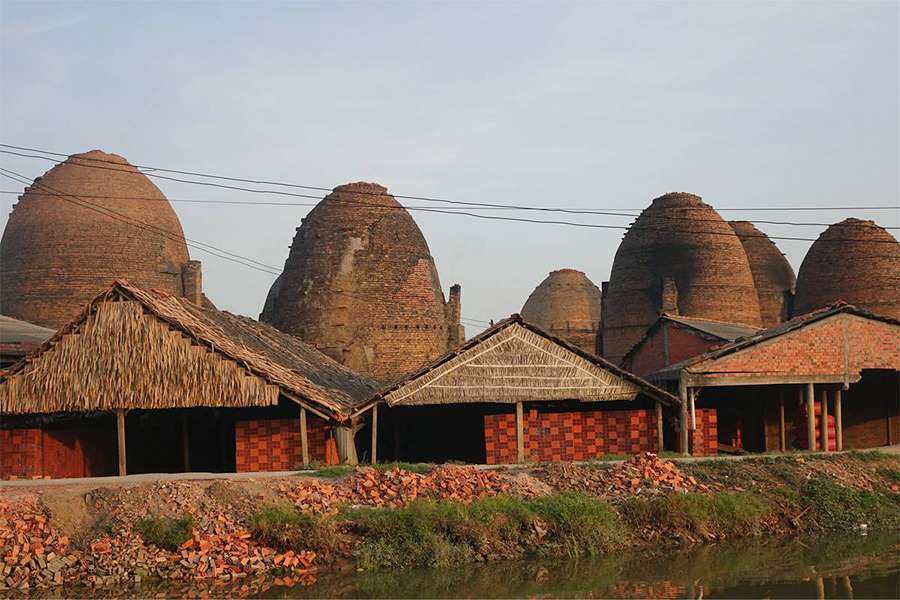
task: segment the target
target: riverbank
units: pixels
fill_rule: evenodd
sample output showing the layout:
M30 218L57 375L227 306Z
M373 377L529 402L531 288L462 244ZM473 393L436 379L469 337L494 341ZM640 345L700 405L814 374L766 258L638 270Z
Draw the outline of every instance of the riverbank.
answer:
M622 463L556 464L487 471L469 467L410 465L400 468L326 469L301 476L234 480L143 482L118 486L78 485L0 489L0 586L18 590L77 585L110 585L152 580L214 580L222 583L265 576L277 577L288 586L313 582L317 571L351 568L433 567L509 559L600 555L619 549L693 544L743 538L762 538L784 533L890 529L900 526L900 457L871 452L750 458L742 461L712 460L677 464L646 455Z

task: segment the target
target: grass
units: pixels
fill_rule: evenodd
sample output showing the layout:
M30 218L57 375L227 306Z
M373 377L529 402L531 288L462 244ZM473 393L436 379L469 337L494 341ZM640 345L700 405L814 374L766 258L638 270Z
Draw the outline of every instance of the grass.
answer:
M801 499L810 507L811 518L819 528L826 530L849 530L862 524L880 526L900 526L900 499L895 495L890 496L876 492L871 492L844 487L825 477L819 477L807 481L800 490Z
M337 519L330 515L315 516L300 512L288 505L271 505L261 509L250 517L251 530L257 540L264 544L282 551L295 550L293 551L312 550L325 561L331 560L339 555L346 538L339 529Z
M447 567L469 562L519 558L530 555L575 557L596 554L622 544L625 538L625 530L615 510L606 502L576 494L565 493L536 499L524 499L507 496L486 498L469 504L418 500L401 509L349 510L345 515L362 541L356 552L357 565L364 569L423 567Z
M726 536L757 536L763 533L764 521L774 513L771 505L759 495L748 493L711 495L693 494L674 494L650 500L630 499L623 504L621 510L626 522L637 528L662 528L694 534L706 538Z
M180 545L187 541L192 536L193 522L191 517L172 518L168 517L151 516L137 521L136 528L145 542L172 551L176 551Z
M336 465L338 466L325 467L304 471L300 474L303 476L334 479L347 475L353 471L354 467L347 465Z

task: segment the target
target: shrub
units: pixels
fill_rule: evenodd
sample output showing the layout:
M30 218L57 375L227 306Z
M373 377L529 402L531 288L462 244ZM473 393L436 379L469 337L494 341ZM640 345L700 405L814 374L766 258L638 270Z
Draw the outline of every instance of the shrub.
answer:
M174 518L166 517L151 516L137 521L136 528L145 542L172 551L176 551L180 545L187 541L192 536L193 522L191 517Z

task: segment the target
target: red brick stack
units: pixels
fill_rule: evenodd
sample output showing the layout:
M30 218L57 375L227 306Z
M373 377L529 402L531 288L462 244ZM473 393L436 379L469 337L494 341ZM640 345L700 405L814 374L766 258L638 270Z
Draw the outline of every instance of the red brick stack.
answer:
M524 428L526 460L543 462L588 460L607 454L634 454L646 451L657 451L656 430L654 417L651 411L643 409L616 411L589 411L542 413L532 409L525 416ZM514 414L485 415L486 463L491 464L515 463L517 458L516 420Z
M712 456L717 455L718 448L717 431L717 414L716 409L709 408L695 409L696 427L692 432L692 454L695 456Z
M40 429L12 429L10 430L0 430L0 478L6 479L11 477L28 478L43 475L42 433Z
M295 419L280 419L239 421L235 423L235 436L236 472L284 471L297 469L302 463L299 417ZM324 421L313 417L308 419L307 435L308 435L310 461L322 463L326 462L326 440L327 434Z

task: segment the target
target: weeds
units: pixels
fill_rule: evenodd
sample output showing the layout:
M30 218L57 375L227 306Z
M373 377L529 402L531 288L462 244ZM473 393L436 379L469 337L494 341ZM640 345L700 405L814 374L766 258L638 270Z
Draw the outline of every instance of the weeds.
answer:
M771 507L762 497L748 493L707 495L695 494L675 494L647 501L634 499L625 502L622 507L623 517L633 526L645 528L669 528L699 535L706 538L721 536L753 536L762 534L764 522L773 512Z
M264 544L282 551L292 550L296 551L313 550L327 562L340 554L345 537L339 529L337 519L332 515L315 516L300 512L287 505L271 505L263 508L250 517L251 530L257 540Z
M174 551L192 536L193 522L191 517L176 518L152 516L137 521L136 527L144 541L170 551Z
M810 507L812 518L820 528L828 530L850 529L862 524L896 526L900 520L900 502L897 497L844 487L827 478L820 477L807 481L801 489L801 497Z
M421 463L392 462L388 463L376 463L373 467L380 471L386 471L398 468L402 470L423 475L430 473L433 469L432 465Z
M354 467L347 465L339 465L335 466L318 468L313 470L304 471L300 474L303 476L334 479L350 474L354 469Z

